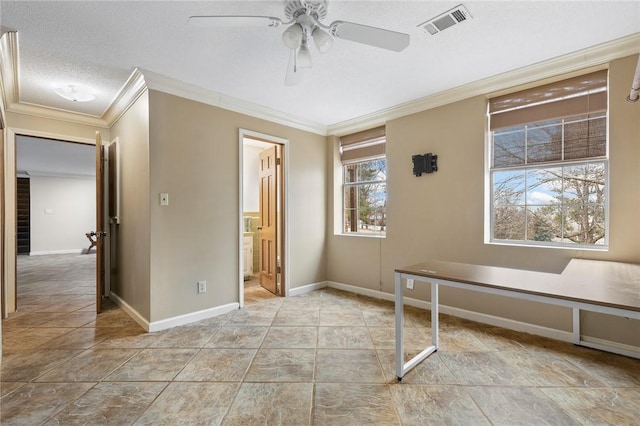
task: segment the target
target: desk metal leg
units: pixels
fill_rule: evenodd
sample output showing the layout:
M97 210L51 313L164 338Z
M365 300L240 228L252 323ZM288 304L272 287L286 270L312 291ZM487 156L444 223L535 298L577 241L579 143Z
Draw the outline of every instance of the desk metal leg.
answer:
M434 282L431 282L431 321L432 343L435 352L439 346L439 291L438 284Z
M403 301L403 293L402 278L399 273L395 273L395 347L396 375L399 380L401 380L403 376L404 354L403 328L404 326Z
M581 343L580 317L580 309L578 308L573 308L573 343L576 345L580 345Z
M438 344L438 284L431 281L431 309L432 331L432 344L426 348L406 363L404 363L404 345L403 326L404 328L403 295L402 274L395 273L395 329L396 333L395 338L395 345L396 377L401 381L404 375L431 354L437 350Z

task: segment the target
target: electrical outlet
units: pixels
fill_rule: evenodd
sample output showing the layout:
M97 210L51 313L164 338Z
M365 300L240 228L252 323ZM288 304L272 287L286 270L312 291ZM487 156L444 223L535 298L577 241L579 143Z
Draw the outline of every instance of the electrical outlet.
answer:
M201 294L206 292L206 281L198 281L198 286L197 288L198 294Z
M406 284L408 289L414 289L414 279L408 278Z

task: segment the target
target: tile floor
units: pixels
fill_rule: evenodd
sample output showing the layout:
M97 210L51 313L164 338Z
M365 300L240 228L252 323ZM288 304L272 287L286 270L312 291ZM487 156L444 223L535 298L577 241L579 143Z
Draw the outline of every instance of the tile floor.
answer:
M161 332L147 334L115 305L108 303L103 314L94 315L93 255L21 257L19 261L19 311L3 321L3 352L0 381L0 421L1 425L200 424L246 425L256 424L323 425L427 425L432 424L489 425L640 424L640 361L446 316L442 316L441 349L398 382L394 376L394 324L392 303L328 289L286 299L271 296L259 287L247 286L247 309ZM417 353L429 338L428 314L415 308L406 308L407 355Z

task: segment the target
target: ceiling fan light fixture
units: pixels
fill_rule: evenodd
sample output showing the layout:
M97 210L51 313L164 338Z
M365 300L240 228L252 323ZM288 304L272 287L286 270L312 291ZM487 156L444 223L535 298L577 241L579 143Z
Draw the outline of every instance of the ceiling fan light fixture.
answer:
M325 31L318 27L313 30L312 35L316 47L320 53L326 53L332 46L333 42L333 38Z
M302 43L297 53L297 60L296 62L297 68L312 68L312 60L309 48L307 43Z
M63 86L55 87L54 92L63 98L75 102L88 102L94 100L95 96L90 88L85 86L73 84Z
M299 24L295 23L289 27L282 35L283 41L286 46L290 49L297 49L300 45L302 41L303 37L303 29Z

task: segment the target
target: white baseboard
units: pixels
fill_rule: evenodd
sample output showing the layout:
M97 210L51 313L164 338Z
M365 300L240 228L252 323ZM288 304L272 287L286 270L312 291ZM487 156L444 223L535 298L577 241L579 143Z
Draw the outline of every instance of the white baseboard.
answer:
M314 283L294 288L289 289L289 293L288 296L294 296L301 295L307 293L327 287L327 281L322 282Z
M154 332L164 330L170 328L195 322L214 317L239 309L239 303L235 302L224 305L198 311L161 320L149 323L149 332Z
M47 255L60 254L83 254L86 249L86 248L82 249L74 249L60 250L38 251L32 251L28 254L31 256Z
M109 297L135 321L144 329L148 332L150 331L150 325L148 321L132 307L126 302L113 292L110 292Z
M570 342L572 341L572 334L568 332L495 316L440 304L439 307L439 312L445 314L482 323L518 331ZM384 300L394 302L395 298L393 294L388 293L335 282L328 282L329 287ZM416 307L421 309L430 310L431 306L430 302L404 296L404 301L405 305Z
M128 304L116 294L111 291L110 296L115 303L119 306L141 326L148 332L155 332L199 321L227 313L239 309L239 303L233 303L190 313L158 321L152 322L148 321L132 307Z

